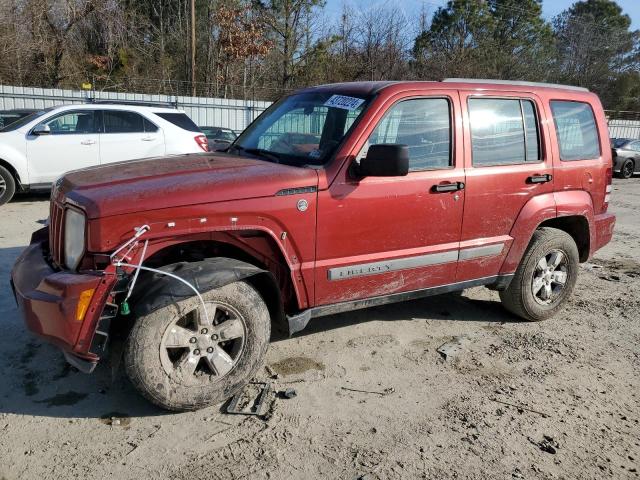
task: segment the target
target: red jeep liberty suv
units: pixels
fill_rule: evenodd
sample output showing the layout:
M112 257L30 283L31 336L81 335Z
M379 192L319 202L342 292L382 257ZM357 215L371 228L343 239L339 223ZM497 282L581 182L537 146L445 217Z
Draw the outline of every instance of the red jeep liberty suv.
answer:
M224 151L127 162L71 172L55 183L48 226L38 231L12 270L12 286L29 329L62 349L68 361L84 372L92 371L116 333L124 339L124 366L134 386L153 403L172 410L196 409L223 401L241 389L261 367L273 327L287 327L289 334L302 330L313 317L484 285L498 291L506 308L524 320L539 321L554 315L568 300L577 279L578 265L611 240L615 219L607 210L611 190L612 160L605 117L598 97L584 89L550 84L452 79L439 82L368 82L327 85L299 90L272 105Z

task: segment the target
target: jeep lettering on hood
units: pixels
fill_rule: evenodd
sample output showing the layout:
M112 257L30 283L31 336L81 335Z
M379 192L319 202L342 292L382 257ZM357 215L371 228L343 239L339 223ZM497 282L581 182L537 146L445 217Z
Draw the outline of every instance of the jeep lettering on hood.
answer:
M316 186L319 180L314 169L293 167L260 160L217 153L213 154L194 154L163 158L157 158L113 164L70 172L63 179L54 193L55 200L61 201L66 198L83 207L89 219L104 217L148 210L242 199L274 196L280 189Z

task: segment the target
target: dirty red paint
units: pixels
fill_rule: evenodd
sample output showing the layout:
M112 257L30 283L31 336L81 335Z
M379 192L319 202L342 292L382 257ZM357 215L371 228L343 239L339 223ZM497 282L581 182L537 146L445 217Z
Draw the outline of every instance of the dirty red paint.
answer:
M179 156L111 165L68 174L54 195L53 202L72 201L87 214L87 252L82 263L83 275L61 271L45 262L41 250L47 247L46 233L40 233L14 266L13 282L29 328L67 350L87 359L97 320L116 280L113 267L96 272L105 256L133 235L134 226L150 225L148 256L160 255L173 246L196 241L234 246L274 273L281 288L287 314L311 307L430 287L514 272L535 230L543 222L576 217L588 230L583 261L610 240L616 217L606 212L605 190L610 181L611 155L605 117L597 95L557 88L468 83L414 82L368 82L317 87L321 91L365 96L377 92L360 121L324 169L299 168L218 153ZM348 168L385 112L399 100L424 97L448 98L453 112L451 168L413 172L405 177L352 179ZM540 130L542 162L476 168L472 166L468 98L481 96L530 100L535 104ZM600 136L601 157L593 160L561 162L549 101L566 100L585 102L593 107ZM496 254L331 281L330 269L436 254L443 254L494 245ZM72 323L79 290L99 283L99 290L82 325ZM465 182L466 189L453 192L435 193L432 186L450 182ZM278 196L277 191L300 187L318 187L316 192ZM529 176L551 174L553 181L537 184L526 183ZM309 203L304 213L295 207L302 198Z

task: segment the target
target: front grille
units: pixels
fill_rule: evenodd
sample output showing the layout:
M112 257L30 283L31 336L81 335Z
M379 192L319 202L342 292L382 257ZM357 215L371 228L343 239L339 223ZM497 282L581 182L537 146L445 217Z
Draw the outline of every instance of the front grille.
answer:
M63 235L64 217L64 207L52 199L50 207L49 239L49 244L51 256L54 263L58 266L63 266L63 257L64 239Z

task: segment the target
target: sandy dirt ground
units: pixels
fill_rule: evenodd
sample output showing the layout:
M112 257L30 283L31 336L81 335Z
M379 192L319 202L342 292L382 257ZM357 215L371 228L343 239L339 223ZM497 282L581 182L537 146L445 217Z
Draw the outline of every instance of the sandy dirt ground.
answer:
M100 366L92 376L83 375L66 365L60 352L26 333L7 282L11 265L47 213L47 197L23 197L0 209L0 479L215 479L307 479L520 478L563 479L639 478L640 462L640 179L615 182L611 209L619 216L614 240L583 267L571 303L557 318L541 323L522 323L501 308L497 294L482 288L468 290L461 296L449 295L333 316L315 321L303 335L272 343L266 362L279 377L272 381L276 390L295 388L297 397L275 399L269 419L228 415L215 407L192 413L169 414L149 405L120 377L114 382L108 368ZM462 335L463 350L446 360L436 351L441 345Z

